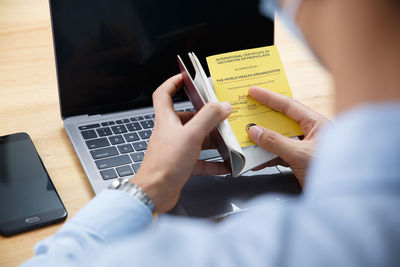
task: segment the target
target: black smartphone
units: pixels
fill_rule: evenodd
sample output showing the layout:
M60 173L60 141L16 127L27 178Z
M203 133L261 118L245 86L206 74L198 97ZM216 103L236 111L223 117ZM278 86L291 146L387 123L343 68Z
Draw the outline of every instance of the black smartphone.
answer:
M18 133L0 137L0 235L8 236L47 225L62 221L66 218L67 212L30 138L28 134L24 133Z

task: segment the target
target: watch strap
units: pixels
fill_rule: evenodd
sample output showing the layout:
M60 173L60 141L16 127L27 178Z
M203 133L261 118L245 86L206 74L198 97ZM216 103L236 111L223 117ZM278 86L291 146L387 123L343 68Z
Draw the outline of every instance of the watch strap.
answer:
M108 189L118 190L126 192L133 197L140 200L142 202L153 212L155 211L155 207L154 203L142 189L137 185L131 182L130 181L129 179L125 178L118 178L120 179L115 179L108 187Z

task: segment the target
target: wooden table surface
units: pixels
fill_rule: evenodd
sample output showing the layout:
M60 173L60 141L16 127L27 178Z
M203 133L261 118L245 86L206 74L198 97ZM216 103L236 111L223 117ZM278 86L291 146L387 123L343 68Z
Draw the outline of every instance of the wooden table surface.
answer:
M18 132L27 132L31 137L68 211L70 218L90 200L94 195L83 170L64 129L59 110L56 73L53 49L48 0L0 0L0 136ZM311 108L329 117L333 117L333 84L330 76L316 62L307 50L297 41L292 38L278 21L276 27L276 39L295 98L304 103ZM16 266L33 256L33 248L34 244L56 232L62 224L51 226L6 238L0 236L0 266Z

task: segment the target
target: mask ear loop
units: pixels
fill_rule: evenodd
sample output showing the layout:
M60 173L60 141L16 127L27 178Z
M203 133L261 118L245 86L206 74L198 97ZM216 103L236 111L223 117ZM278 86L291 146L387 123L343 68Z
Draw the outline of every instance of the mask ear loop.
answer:
M283 12L286 12L293 20L294 23L296 20L297 15L300 5L302 1L303 0L287 0L283 7L282 8Z

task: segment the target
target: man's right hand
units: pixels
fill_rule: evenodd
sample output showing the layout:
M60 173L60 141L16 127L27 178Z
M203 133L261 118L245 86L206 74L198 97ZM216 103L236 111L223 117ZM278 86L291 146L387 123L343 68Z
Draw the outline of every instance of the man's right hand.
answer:
M282 113L300 124L304 135L304 140L297 140L291 139L273 131L264 128L260 126L252 126L249 130L249 136L258 146L279 156L280 158L273 160L267 165L289 165L301 186L303 186L306 173L308 166L313 154L317 133L323 124L328 121L323 115L314 112L299 102L289 97L278 94L263 88L255 87L249 88L249 95L259 102L267 106L272 109Z

